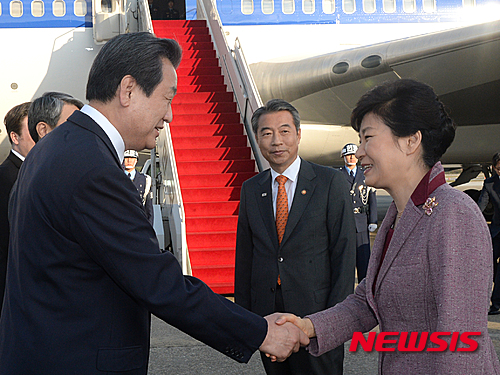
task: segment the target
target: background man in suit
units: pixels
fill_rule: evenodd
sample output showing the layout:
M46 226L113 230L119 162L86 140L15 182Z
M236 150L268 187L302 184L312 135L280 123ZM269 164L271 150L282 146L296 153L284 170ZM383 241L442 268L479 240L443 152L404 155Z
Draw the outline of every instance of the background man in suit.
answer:
M135 167L137 163L139 155L137 151L133 150L126 150L124 154L124 166L125 172L132 181L137 189L139 193L145 209L147 220L153 225L154 218L153 217L153 208L151 186L151 177L140 172L136 171Z
M28 153L35 144L29 133L27 123L27 115L31 102L26 102L12 108L5 116L4 122L8 136L12 146L12 149L8 156L0 166L0 314L1 311L5 286L5 281L9 240L8 203L11 190L17 178L21 165Z
M37 142L57 126L65 122L70 115L76 110L80 109L84 106L82 102L68 94L57 92L46 92L40 97L34 100L30 108L28 115L28 125L31 136L35 142Z
M350 186L350 192L356 225L356 262L357 276L358 284L366 275L370 255L370 241L369 232L374 232L377 228L377 206L375 189L367 186L362 168L357 166L358 160L355 155L358 148L355 144L347 143L341 151L341 155L344 159L345 165L341 170L344 174Z
M132 33L117 36L105 44L96 57L89 73L86 96L89 103L42 140L43 147L34 147L24 164L10 200L9 215L11 229L6 290L0 326L0 374L112 374L146 375L148 366L151 313L236 360L246 362L257 348L282 359L309 341L303 332L291 325L283 329L275 324L276 316L262 318L213 293L204 283L194 277L184 277L177 261L170 252L161 253L154 231L145 216L143 206L136 189L122 170L123 150L153 148L164 123L172 120L171 102L176 92L177 82L176 68L181 61L181 49L175 40L157 38L149 33Z
M332 306L341 301L353 291L355 255L355 230L353 214L346 181L339 171L307 162L298 157L298 149L301 135L299 114L293 106L281 99L274 99L254 112L252 119L252 125L260 150L272 168L246 181L242 186L237 235L235 285L235 302L263 316L276 311L293 312L301 316ZM315 359L302 349L282 363L271 362L266 356L261 355L267 374L341 374L343 370L343 346Z
M500 174L500 153L496 153L492 159L492 168L494 175L484 181L483 187L478 201L478 205L483 212L491 199L494 208L494 212L491 223L489 227L493 245L493 271L494 269L493 279L494 285L491 297L491 306L488 314L493 315L500 314L500 274L499 270L500 264L499 260L500 256Z

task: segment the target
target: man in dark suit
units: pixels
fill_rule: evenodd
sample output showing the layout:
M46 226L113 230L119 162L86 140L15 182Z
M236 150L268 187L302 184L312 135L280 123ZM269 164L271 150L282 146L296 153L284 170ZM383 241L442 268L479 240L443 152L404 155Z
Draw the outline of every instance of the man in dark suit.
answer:
M235 283L235 302L263 316L276 311L289 312L302 316L328 308L343 300L353 291L355 256L355 225L347 184L340 171L307 162L298 157L298 148L301 135L299 113L290 103L275 98L254 112L252 119L252 126L260 149L271 168L246 181L242 186L237 235ZM261 355L267 374L342 374L344 350L342 346L317 358L313 357L303 349L282 363L271 362L266 356Z
M493 245L493 267L494 273L493 278L494 286L491 298L491 306L489 311L489 315L493 315L500 314L500 274L499 270L500 264L499 260L500 256L500 173L500 153L496 153L492 159L492 167L494 174L493 176L485 180L483 186L478 202L481 211L484 211L490 200L492 203L494 208L494 212L491 223L489 227Z
M358 148L355 144L347 143L341 151L341 157L343 157L345 166L341 170L345 176L349 184L353 210L356 224L356 261L357 277L358 283L366 276L370 255L370 241L369 232L374 232L377 228L377 206L375 189L367 186L362 168L357 166L358 160L355 155Z
M153 225L154 224L153 209L152 195L151 188L151 177L140 172L136 171L135 167L137 163L139 155L137 151L133 150L126 150L124 154L124 167L126 175L130 178L136 187L142 200L146 215L149 222Z
M201 280L183 275L179 264L170 252L161 253L154 231L146 218L137 190L121 167L124 150L152 148L164 123L172 120L171 102L176 92L177 80L176 70L181 60L181 49L175 40L157 38L149 33L130 33L115 37L102 47L90 69L86 96L90 104L73 113L68 120L38 142L25 161L10 200L9 215L11 230L6 288L3 311L0 321L0 374L112 374L145 375L148 368L150 321L151 313L236 360L246 362L257 348L282 359L308 341L303 332L290 326L283 329L275 324L276 316L262 318L215 294Z
M4 121L6 129L12 148L8 156L0 166L0 314L1 311L5 286L5 281L9 240L8 203L11 190L18 176L19 170L25 158L35 143L32 139L28 131L27 118L28 111L31 103L27 102L12 108L5 116Z

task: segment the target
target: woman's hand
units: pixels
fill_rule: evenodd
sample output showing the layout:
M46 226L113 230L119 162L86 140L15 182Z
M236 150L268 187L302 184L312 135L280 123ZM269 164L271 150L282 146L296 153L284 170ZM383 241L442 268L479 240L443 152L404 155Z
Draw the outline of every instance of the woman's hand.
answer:
M310 338L315 337L316 335L313 323L308 317L303 319L293 314L284 313L279 316L280 317L276 320L276 324L280 325L284 324L288 322L292 323L298 327Z

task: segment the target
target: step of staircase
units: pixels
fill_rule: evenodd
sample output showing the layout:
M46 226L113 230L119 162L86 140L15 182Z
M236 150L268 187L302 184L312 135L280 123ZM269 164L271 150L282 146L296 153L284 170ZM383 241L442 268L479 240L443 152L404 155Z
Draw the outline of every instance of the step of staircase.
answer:
M230 186L241 186L243 182L252 177L256 175L256 172L239 172L237 173L228 173L212 174L208 175L204 174L196 175L191 175L179 176L181 188L198 187L207 187Z
M215 291L222 294L234 294L234 269L236 234L241 186L244 181L256 174L255 161L251 159L251 153L232 92L228 92L206 23L202 20L190 21L181 21L153 21L154 32L159 37L171 38L177 40L183 50L183 59L177 71L178 77L177 95L174 99L173 110L174 115L170 127L180 185L184 204L187 242L193 275L201 279Z
M171 125L171 134L176 137L187 137L192 134L196 134L201 137L212 136L240 135L243 135L243 126L240 124L211 124L207 125L185 125L179 126Z

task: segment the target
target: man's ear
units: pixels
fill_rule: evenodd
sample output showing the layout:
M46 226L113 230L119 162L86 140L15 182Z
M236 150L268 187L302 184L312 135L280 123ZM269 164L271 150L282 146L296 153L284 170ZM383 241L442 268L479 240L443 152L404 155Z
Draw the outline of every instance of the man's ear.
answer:
M12 131L9 134L10 138L14 144L18 145L19 143L19 136L16 132Z
M127 107L129 106L131 101L133 92L137 85L136 79L131 76L131 75L127 75L122 78L118 90L118 95L120 102L121 106Z
M50 132L51 130L50 126L46 123L42 121L38 123L37 122L36 128L35 126L37 132L40 139L42 138Z

